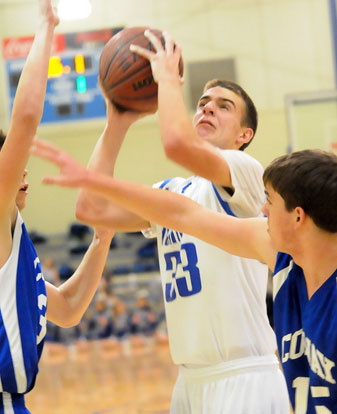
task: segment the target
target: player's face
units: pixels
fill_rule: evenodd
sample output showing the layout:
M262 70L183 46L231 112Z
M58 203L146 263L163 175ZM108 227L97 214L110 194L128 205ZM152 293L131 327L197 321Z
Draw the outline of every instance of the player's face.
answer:
M23 174L21 183L20 184L19 190L17 194L16 200L16 204L18 208L20 211L25 207L26 203L26 198L28 194L28 183L26 182L27 170L25 169Z
M266 192L267 200L261 211L267 216L268 222L268 231L272 240L274 247L279 251L290 253L292 252L292 247L295 242L294 237L294 224L296 221L296 214L294 210L290 212L286 209L284 200L268 183L266 186Z
M199 136L216 146L223 149L237 149L243 144L238 142L238 138L243 134L247 127L241 126L241 121L245 113L245 104L242 98L232 91L223 87L217 86L206 91L199 100L197 110L195 114L193 122Z

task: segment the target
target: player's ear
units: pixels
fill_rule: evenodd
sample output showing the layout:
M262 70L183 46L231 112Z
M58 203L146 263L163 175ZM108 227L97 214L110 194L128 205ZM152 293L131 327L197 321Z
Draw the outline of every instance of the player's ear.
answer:
M307 216L305 212L302 207L295 207L294 211L294 215L295 225L297 227L301 226L304 222Z
M254 136L254 132L252 128L246 127L241 131L241 133L238 139L239 147L240 147L246 143L249 143L253 137Z

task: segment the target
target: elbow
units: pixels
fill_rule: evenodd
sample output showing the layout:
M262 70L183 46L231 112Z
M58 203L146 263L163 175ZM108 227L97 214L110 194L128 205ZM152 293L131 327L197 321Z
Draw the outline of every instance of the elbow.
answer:
M82 222L85 222L88 217L87 209L87 205L82 198L78 199L78 200L76 204L76 208L75 213L76 219Z
M81 194L80 195L76 204L75 215L77 220L78 220L85 223L89 223L93 217L94 216L98 217L101 212L99 209L94 208L94 205L89 202L85 195Z
M70 318L68 317L59 322L58 325L62 328L70 328L76 326L80 323L81 319L82 318L76 318L72 317Z
M179 162L181 155L184 151L184 141L180 135L178 134L172 134L169 139L165 141L164 145L164 149L166 157L172 161L177 162Z

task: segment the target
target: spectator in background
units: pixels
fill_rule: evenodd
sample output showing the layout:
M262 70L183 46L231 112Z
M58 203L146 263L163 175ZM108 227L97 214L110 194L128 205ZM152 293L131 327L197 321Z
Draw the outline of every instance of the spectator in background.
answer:
M126 305L124 301L120 299L117 299L113 309L112 323L113 329L113 334L117 340L122 341L128 338L131 332L130 315L127 309Z
M132 314L131 321L131 330L132 334L147 336L149 336L154 333L156 325L156 315L152 310L150 306L146 297L142 294L137 297L137 303L135 309Z
M111 313L108 308L106 302L106 295L99 295L95 300L91 320L90 318L89 325L88 333L90 339L102 339L106 338L110 336L112 332L112 326Z

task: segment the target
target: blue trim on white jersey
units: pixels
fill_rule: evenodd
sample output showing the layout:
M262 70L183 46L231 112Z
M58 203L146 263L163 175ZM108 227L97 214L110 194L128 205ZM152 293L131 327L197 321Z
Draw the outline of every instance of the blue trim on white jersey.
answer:
M161 189L164 188L166 184L168 184L171 180L172 182L172 178L169 178L165 180L160 184L159 188Z
M236 216L232 211L229 206L228 202L224 201L221 197L219 193L216 188L216 186L212 183L213 188L217 198L225 212L229 215L236 217Z
M185 194L184 193L188 187L193 183L191 182L189 182L189 183L185 185L182 189L181 194Z

